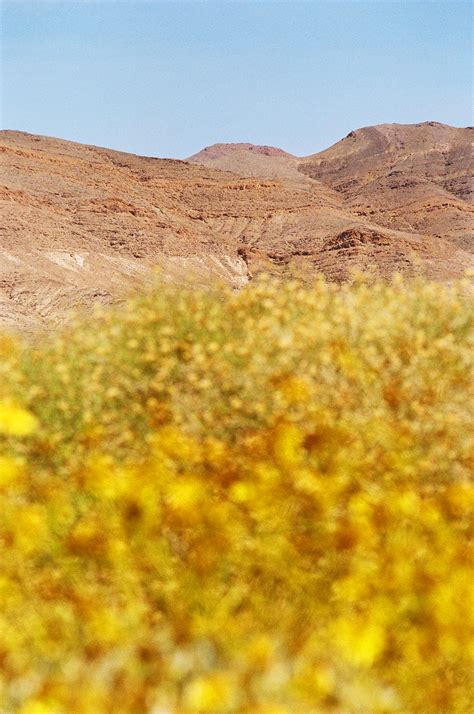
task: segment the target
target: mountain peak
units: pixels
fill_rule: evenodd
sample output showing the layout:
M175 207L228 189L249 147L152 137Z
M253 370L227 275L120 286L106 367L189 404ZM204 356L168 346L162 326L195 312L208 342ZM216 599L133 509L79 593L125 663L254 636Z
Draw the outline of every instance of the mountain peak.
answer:
M217 143L206 147L199 152L190 157L188 161L195 161L199 158L211 159L215 159L232 154L239 153L243 154L250 153L250 154L277 157L295 158L292 155L280 148L267 145L259 145L241 142L239 143Z

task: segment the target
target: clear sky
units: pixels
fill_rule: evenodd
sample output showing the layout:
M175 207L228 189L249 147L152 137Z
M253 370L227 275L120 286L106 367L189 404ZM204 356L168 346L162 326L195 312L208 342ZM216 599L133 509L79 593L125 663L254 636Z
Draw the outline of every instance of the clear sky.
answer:
M16 129L151 155L183 158L212 143L245 141L275 145L302 156L332 145L354 128L385 122L411 123L434 120L459 126L472 125L471 102L471 2L456 0L386 0L232 1L86 0L80 1L4 0L2 23L2 128Z

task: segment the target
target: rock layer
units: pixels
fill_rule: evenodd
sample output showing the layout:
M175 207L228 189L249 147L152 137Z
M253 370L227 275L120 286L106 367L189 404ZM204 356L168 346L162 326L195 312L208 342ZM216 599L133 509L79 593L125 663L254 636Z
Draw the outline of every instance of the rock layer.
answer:
M345 280L353 267L370 270L387 277L396 270L451 281L472 265L472 229L470 129L457 129L432 122L414 126L386 125L358 130L327 150L301 160L273 147L246 144L213 146L185 161L150 158L18 132L0 132L2 222L0 228L0 325L29 329L39 324L61 321L72 306L115 302L134 286L154 279L153 267L165 278L179 283L188 278L203 285L216 278L238 288L262 270L311 277L323 271L331 280Z

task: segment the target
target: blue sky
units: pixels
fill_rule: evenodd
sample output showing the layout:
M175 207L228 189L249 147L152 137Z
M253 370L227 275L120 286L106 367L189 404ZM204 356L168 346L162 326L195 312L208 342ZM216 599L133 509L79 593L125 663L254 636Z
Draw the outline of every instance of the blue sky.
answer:
M214 142L246 141L276 145L302 156L329 146L355 128L383 122L410 123L435 120L459 126L471 125L471 2L454 0L387 0L233 1L186 2L150 0L44 1L4 0L2 23L2 126L150 155L183 158Z

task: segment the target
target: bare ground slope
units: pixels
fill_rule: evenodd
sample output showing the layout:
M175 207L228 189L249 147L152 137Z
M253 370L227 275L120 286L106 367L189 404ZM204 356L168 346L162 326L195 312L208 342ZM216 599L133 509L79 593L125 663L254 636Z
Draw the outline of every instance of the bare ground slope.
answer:
M456 128L434 122L412 125L388 124L364 128L353 132L329 149L301 160L299 167L305 174L335 189L344 199L346 206L361 216L384 226L450 239L451 243L468 250L473 251L473 184L472 180L473 166L472 142L474 137L474 128Z
M26 329L43 322L61 320L71 307L118 300L130 287L151 280L152 268L158 266L165 278L178 282L188 278L206 285L214 276L238 288L260 270L308 275L324 272L330 279L345 280L351 267L374 268L383 276L398 270L411 274L420 273L439 279L451 279L462 274L471 259L468 253L472 224L467 177L471 165L463 144L448 131L442 161L427 137L421 169L419 158L405 159L408 174L416 186L397 185L397 172L404 163L392 149L393 139L379 136L380 127L375 128L376 135L355 140L361 145L355 150L350 136L328 151L300 160L278 149L248 145L219 145L208 152L204 164L179 161L149 158L18 132L1 132L0 323ZM466 130L452 129L455 137Z

